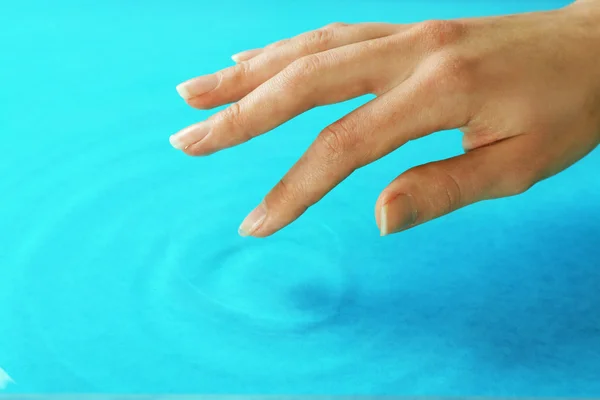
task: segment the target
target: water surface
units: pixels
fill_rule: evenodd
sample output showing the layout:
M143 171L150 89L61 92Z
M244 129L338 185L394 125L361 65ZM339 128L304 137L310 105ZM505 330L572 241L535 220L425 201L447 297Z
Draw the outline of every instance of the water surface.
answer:
M483 5L477 2L313 1L304 2L108 1L99 3L34 1L5 3L0 18L0 136L0 371L5 393L79 392L136 393L531 395L600 396L600 187L598 150L564 174L540 184L523 196L478 204L403 234L380 239L372 211L379 192L395 177L411 166L461 153L459 133L448 131L414 143L353 175L294 224L267 240L243 239L236 234L238 224L297 159L322 128L366 100L358 100L312 111L248 144L205 158L188 158L168 146L168 135L210 114L187 108L173 89L180 81L230 65L229 55L333 22L384 21L399 22L535 10L565 4L557 1L500 2Z

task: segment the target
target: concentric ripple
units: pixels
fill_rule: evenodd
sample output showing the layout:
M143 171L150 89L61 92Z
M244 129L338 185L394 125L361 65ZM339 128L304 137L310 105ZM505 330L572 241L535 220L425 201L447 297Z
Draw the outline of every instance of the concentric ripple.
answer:
M367 343L349 345L362 325L347 304L355 285L348 261L352 251L342 245L341 235L324 223L321 214L308 212L305 217L267 240L238 237L236 227L252 204L239 197L223 196L232 184L251 190L252 179L261 179L259 170L250 169L199 185L188 185L180 174L182 166L148 163L149 158L161 159L151 151L121 154L103 162L95 153L65 161L45 174L46 185L71 188L44 203L36 218L37 224L20 250L18 274L21 290L36 294L20 305L24 330L34 332L39 348L51 354L44 356L93 391L107 386L119 391L144 391L143 383L156 374L152 366L160 365L168 374L177 372L178 389L185 391L223 391L218 379L255 380L283 385L291 378L301 382L353 365ZM112 164L94 177L75 174L66 180L62 170L77 171L77 163L93 160ZM315 364L314 357L329 351L338 354ZM191 204L174 211L171 204ZM199 371L211 381L197 381ZM278 368L287 353L286 369ZM169 388L169 382L155 384L160 388Z
M314 109L253 140L206 157L188 157L169 147L168 134L213 115L186 106L173 87L185 79L226 68L229 54L311 30L334 20L408 22L432 18L449 18L533 11L541 2L448 2L356 1L284 2L130 1L87 2L34 0L2 2L0 97L0 390L9 394L58 393L301 395L452 395L600 397L600 275L598 245L600 221L599 151L595 152L570 169L517 198L479 203L399 235L379 239L372 208L382 189L406 169L461 153L459 135L443 133L411 142L386 157L355 172L286 229L264 240L239 237L235 231L243 218L302 155L322 129L371 100L372 96ZM336 165L310 160L323 177Z
M176 261L178 274L197 292L200 301L205 301L225 312L254 323L273 328L297 329L320 323L335 315L348 287L346 272L340 264L341 255L339 246L332 232L319 225L309 232L283 233L271 242L251 240L214 249L204 249L200 251L189 242L189 246ZM319 243L309 236L324 237L330 240Z

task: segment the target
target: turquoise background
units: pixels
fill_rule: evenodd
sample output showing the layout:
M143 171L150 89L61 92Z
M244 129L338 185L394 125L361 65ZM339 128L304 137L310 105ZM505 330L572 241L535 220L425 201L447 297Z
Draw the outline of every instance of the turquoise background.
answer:
M541 183L522 196L477 204L403 234L380 239L372 211L380 190L408 167L461 153L459 132L444 132L410 144L387 157L358 171L294 224L265 241L237 237L237 225L297 159L322 128L362 103L363 99L311 111L253 142L204 158L189 158L169 147L168 135L211 114L187 108L173 89L180 81L231 65L229 55L331 23L371 21L403 22L550 9L567 3L558 1L304 1L300 2L186 1L32 1L3 1L0 10L0 365L14 380L3 393L82 392L123 393L342 394L556 396L600 396L600 153L596 151L564 173Z

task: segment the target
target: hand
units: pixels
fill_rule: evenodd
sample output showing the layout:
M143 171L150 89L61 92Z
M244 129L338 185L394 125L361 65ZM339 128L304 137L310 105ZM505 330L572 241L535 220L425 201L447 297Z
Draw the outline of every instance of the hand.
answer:
M395 179L381 194L376 204L376 218L382 235L404 230L478 201L522 193L536 183L563 170L595 148L600 141L600 4L593 0L578 2L559 10L518 15L447 21L430 21L409 25L377 24L335 24L235 56L239 64L213 74L192 79L178 86L179 94L193 107L206 109L229 103L233 104L205 121L191 126L172 136L172 145L190 155L206 155L251 139L316 106L339 102L366 94L375 94L376 98L324 129L301 158L242 223L240 234L260 237L268 236L293 221L355 170L384 156L410 141L437 131L458 128L464 133L463 143L466 153L457 157L412 168Z

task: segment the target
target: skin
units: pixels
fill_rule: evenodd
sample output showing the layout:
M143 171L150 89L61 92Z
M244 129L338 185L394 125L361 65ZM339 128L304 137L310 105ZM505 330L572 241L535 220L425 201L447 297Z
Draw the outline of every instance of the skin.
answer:
M204 110L230 103L228 108L171 136L171 144L191 156L203 156L241 143L269 131L313 107L335 103L371 93L377 97L324 129L305 153L241 224L240 235L265 237L285 227L357 169L379 159L410 141L441 130L462 129L465 154L449 159L418 166L401 174L383 190L375 205L376 220L382 235L402 231L479 201L521 194L538 182L565 169L593 150L600 142L600 0L586 0L554 11L460 20L430 21L406 25L382 24L332 24L318 30L235 55L236 66L184 82L176 88L190 106Z

